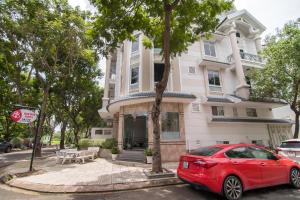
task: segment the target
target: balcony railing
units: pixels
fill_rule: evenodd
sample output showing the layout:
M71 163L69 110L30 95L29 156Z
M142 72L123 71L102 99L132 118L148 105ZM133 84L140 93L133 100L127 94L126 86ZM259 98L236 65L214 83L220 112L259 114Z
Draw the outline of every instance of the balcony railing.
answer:
M263 62L262 58L258 55L256 55L248 53L240 52L241 59L254 62Z
M261 56L253 54L248 53L240 52L241 59L244 60L252 62L263 63L263 60ZM234 60L233 56L232 54L227 57L228 62L233 62Z

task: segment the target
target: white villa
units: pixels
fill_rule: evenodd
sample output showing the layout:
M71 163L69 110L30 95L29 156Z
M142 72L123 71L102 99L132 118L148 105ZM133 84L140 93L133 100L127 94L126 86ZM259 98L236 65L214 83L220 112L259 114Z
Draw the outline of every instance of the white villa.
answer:
M264 67L264 62L258 54L262 48L260 35L267 29L246 10L234 10L223 16L212 37L208 40L203 38L190 46L186 52L171 60L171 70L167 89L164 94L161 117L161 148L163 161L177 161L180 155L195 148L214 144L241 143L253 143L268 146L277 146L280 141L292 137L291 125L291 120L274 118L272 110L285 105L282 101L271 100L267 102L256 102L249 100L250 88L250 81L247 77L248 70L252 68L260 68ZM108 121L112 128L112 136L117 139L120 150L130 150L147 148L153 145L151 110L155 94L155 83L161 79L164 67L160 48L146 49L142 44L143 33L136 32L136 42L124 41L118 49L108 57L106 65L105 88L103 100L103 108L99 110L100 116Z

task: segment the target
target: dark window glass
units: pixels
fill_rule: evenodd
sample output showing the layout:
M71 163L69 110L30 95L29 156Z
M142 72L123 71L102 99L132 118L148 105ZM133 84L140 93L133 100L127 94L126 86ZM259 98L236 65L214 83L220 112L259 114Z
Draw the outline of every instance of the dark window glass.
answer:
M263 149L258 148L254 147L249 147L249 148L251 152L251 154L253 154L256 159L264 159L273 160L277 159L275 155L272 153Z
M208 71L208 77L209 85L211 85L220 86L220 82L219 73L218 71Z
M223 149L220 147L202 147L204 148L199 148L191 151L190 153L191 155L206 156L211 156L220 151L221 150Z
M178 139L180 138L179 127L179 114L176 112L164 112L166 113L161 113L162 119L161 129L162 131L162 138L166 140L173 140Z
M230 150L226 152L226 155L230 158L254 158L254 157L251 152L247 147L238 147L240 148L235 148Z
M138 82L139 74L139 68L137 67L133 68L131 70L131 84L134 84Z
M212 115L215 116L224 116L224 110L223 106L212 106Z
M204 51L205 55L216 57L215 47L215 43L213 42L208 41L204 41Z
M300 148L300 142L294 141L290 141L288 142L282 142L280 146L282 148Z
M252 117L257 117L257 113L255 108L246 108L246 110L247 116Z
M236 34L236 37L240 37L240 33L238 31Z
M102 135L103 134L102 130L95 130L95 134L96 134L99 135L97 134Z
M164 64L156 63L154 65L154 82L158 82L161 81L161 80L163 76L164 68Z

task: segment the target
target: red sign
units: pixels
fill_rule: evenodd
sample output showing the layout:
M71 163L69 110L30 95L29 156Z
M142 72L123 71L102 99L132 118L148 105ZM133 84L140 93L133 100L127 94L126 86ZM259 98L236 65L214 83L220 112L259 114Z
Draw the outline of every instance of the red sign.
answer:
M12 120L19 123L30 123L36 120L37 116L37 114L33 111L25 109L18 109L11 113L11 115L10 115Z

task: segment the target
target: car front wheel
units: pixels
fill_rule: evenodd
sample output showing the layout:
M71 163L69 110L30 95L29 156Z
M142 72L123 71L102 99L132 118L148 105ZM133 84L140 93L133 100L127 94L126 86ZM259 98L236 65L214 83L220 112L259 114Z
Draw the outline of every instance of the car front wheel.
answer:
M228 176L225 180L223 186L223 192L225 197L229 200L238 200L242 197L243 189L242 184L240 180L240 179L235 176Z
M296 168L292 168L290 172L290 181L292 186L298 189L300 188L300 170Z

